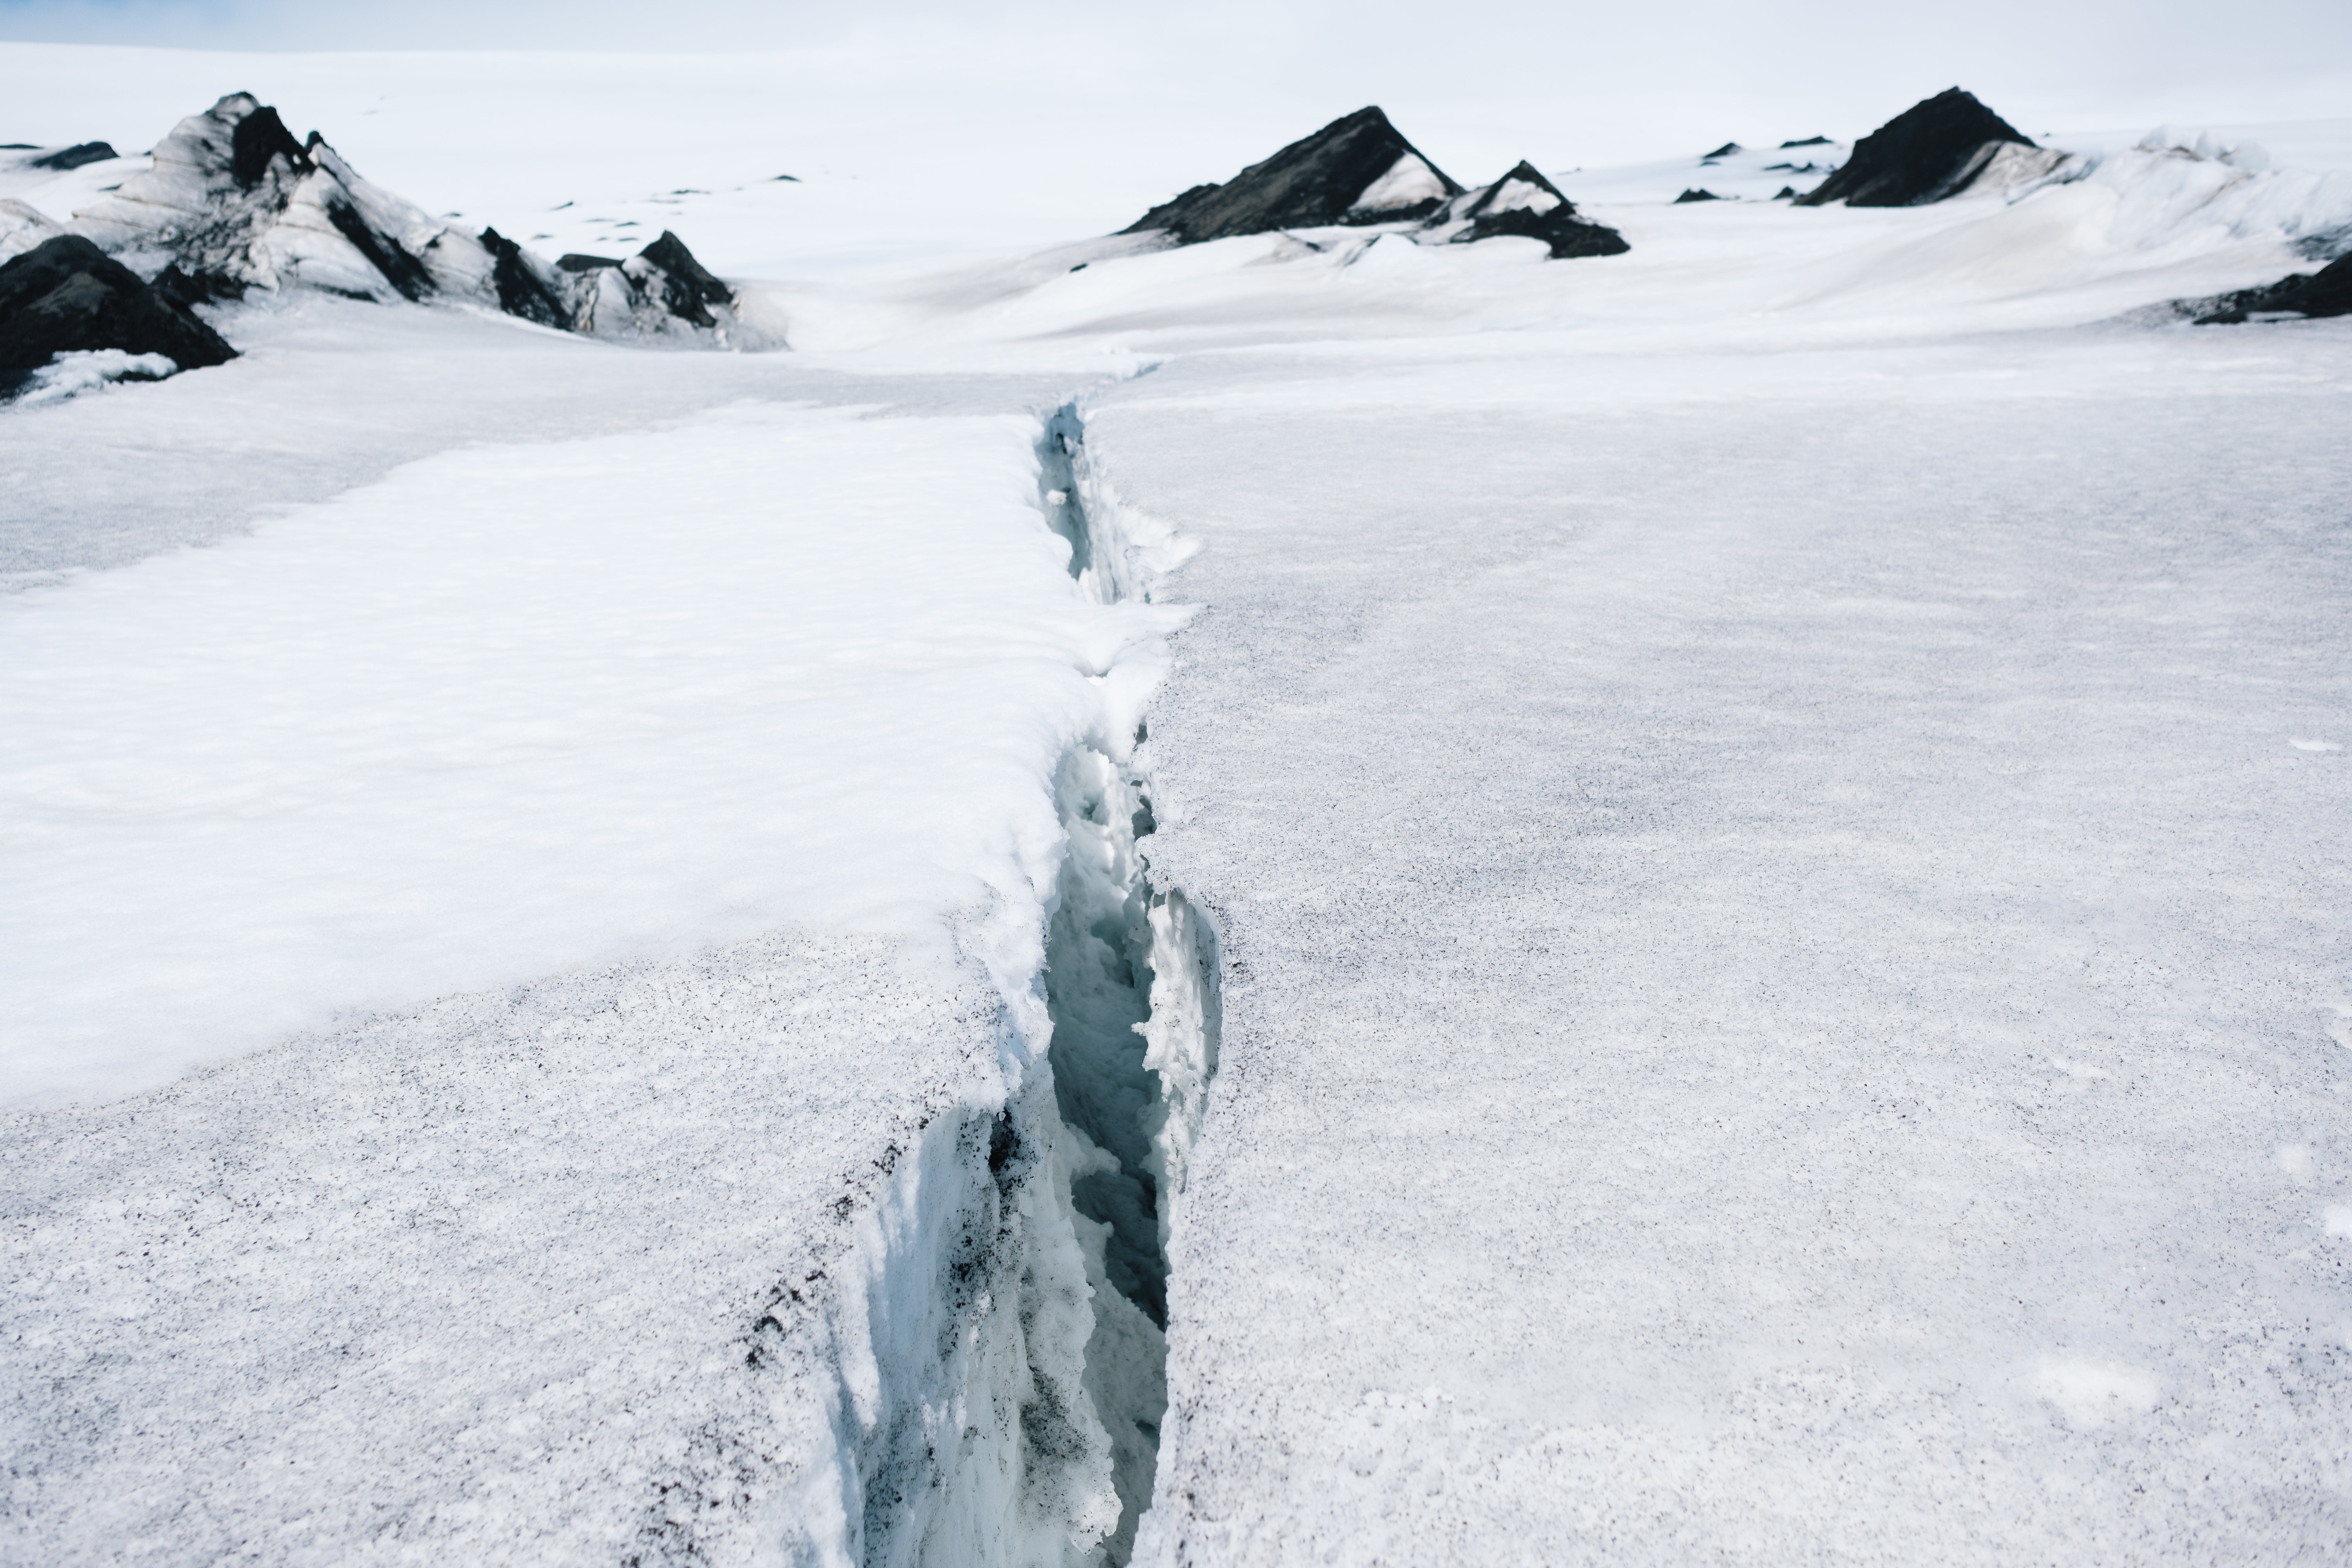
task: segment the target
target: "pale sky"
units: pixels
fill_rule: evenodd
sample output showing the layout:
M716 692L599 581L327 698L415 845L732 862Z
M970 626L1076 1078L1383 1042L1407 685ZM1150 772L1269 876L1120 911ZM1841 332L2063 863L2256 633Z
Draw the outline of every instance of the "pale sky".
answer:
M2352 71L2352 4L2345 0L1979 0L1928 5L1885 0L1814 0L1776 5L1687 0L1659 5L1484 0L1433 5L1290 0L955 5L929 0L850 5L786 0L703 0L656 7L637 0L0 0L0 38L228 49L540 48L666 52L796 48L866 36L913 51L1033 40L1043 56L1066 55L1072 70L1153 81L1196 80L1213 96L1255 88L1367 100L1447 86L1442 96L1565 97L1580 87L1609 93L1723 91L1844 100L1866 83L1878 98L1906 100L1954 83L2060 118L2075 103L2162 99L2185 88L2260 101L2255 84L2309 81ZM2304 117L2329 111L2324 96L2280 106ZM2240 109L2217 101L2189 112L2227 115Z

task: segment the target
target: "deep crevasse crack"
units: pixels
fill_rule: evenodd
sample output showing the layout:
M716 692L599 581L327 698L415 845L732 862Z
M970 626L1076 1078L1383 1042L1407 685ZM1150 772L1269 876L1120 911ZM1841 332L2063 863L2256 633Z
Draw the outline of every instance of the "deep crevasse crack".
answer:
M1080 744L1065 758L1055 779L1056 805L1068 840L1049 928L1045 981L1054 1029L1049 1051L1077 1229L1087 1253L1096 1322L1086 1350L1085 1385L1112 1444L1112 1479L1120 1504L1119 1524L1102 1546L1106 1562L1127 1563L1141 1514L1150 1507L1165 1398L1168 1237L1215 1064L1218 1016L1213 930L1179 889L1153 886L1142 844L1156 829L1146 769L1138 752L1149 736L1140 721L1121 756L1104 745ZM1040 443L1041 501L1050 526L1071 544L1070 572L1085 595L1101 604L1147 596L1152 566L1087 459L1078 409L1067 403L1047 418Z

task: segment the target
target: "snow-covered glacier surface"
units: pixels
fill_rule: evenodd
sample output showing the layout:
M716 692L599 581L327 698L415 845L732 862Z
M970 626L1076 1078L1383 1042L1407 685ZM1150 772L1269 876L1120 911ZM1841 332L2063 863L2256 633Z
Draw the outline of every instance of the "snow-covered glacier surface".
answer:
M1154 714L1161 869L1210 897L1226 943L1221 1069L1171 1258L1169 1438L1139 1562L1531 1562L2317 1560L2352 1541L2352 973L2341 889L2352 869L2352 648L2336 609L2352 583L2352 473L2313 433L2346 417L2347 332L2331 326L2261 342L2077 332L1928 349L1695 357L1667 370L1521 345L1461 360L1255 355L1167 368L1097 414L1094 440L1137 501L1214 542L1179 581L1205 605Z
M1446 167L1537 165L1629 253L1551 262L1537 240L1421 246L1403 229L1332 227L1168 248L1108 229L1328 119L1327 106L1247 106L1184 142L1158 110L965 69L887 80L844 58L213 56L1 47L26 142L109 139L130 155L54 174L0 166L0 196L60 219L101 201L181 116L249 89L428 212L557 250L618 251L674 227L793 348L689 354L582 340L478 310L293 291L205 307L242 358L0 407L0 931L10 1561L1015 1563L2336 1561L2352 1545L2352 984L2345 913L2352 688L2346 321L2190 328L2149 308L2306 270L2345 226L2352 121L2052 137L2069 162L1926 209L1790 209L1775 163L1838 157L1868 123L1780 127L1840 142L1587 172L1576 147L1424 141Z

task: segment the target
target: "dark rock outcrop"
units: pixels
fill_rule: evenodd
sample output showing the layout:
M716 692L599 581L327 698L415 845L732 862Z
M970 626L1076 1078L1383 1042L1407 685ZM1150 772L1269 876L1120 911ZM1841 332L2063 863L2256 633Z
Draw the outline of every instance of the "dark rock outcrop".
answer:
M1927 205L1963 190L2003 144L2036 145L1969 93L1956 87L1911 107L1857 143L1847 162L1817 188L1796 199L1799 205L1816 205L1843 199L1850 206Z
M1717 201L1727 199L1704 188L1685 188L1675 200L1674 205Z
M184 370L225 363L236 352L209 327L79 235L55 237L0 266L0 372L27 372L47 365L56 353L112 349L137 354L162 353Z
M26 167L59 171L69 171L94 163L114 159L120 155L110 144L103 142L90 142L66 147L26 161Z
M2178 313L2191 315L2198 324L2227 324L2245 321L2256 316L2294 314L2310 318L2337 317L2352 314L2352 254L2339 258L2315 274L2293 274L2273 284L2200 300L2177 301Z
M1121 233L1166 232L1181 244L1297 227L1408 221L1426 216L1465 190L1412 146L1375 105L1341 118L1221 184L1198 185L1150 211Z
M718 323L712 308L732 306L735 297L724 283L704 268L673 232L667 230L622 268L642 291L656 296L670 314L698 326L713 327Z
M1631 247L1617 230L1581 217L1572 203L1539 172L1524 159L1497 182L1449 201L1429 222L1432 227L1458 223L1463 226L1449 237L1449 243L1466 243L1499 237L1519 237L1542 240L1555 259L1622 254Z
M1714 150L1702 155L1702 163L1710 162L1735 155L1744 151L1740 144L1734 142L1728 142Z
M1786 141L1779 145L1781 150L1811 146L1832 145L1832 140L1825 136L1817 135L1808 138Z
M478 238L492 258L492 282L503 312L559 330L571 330L574 315L550 279L542 276L543 264L517 243L499 234L494 227L485 227Z

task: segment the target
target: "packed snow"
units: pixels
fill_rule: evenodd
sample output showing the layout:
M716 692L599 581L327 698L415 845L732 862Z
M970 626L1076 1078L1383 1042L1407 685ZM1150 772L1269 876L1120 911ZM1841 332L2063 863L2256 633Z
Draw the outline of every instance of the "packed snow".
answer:
M1017 1563L2336 1560L2352 1549L2352 976L2339 890L2347 877L2347 320L2192 327L2158 306L2269 284L2352 246L2352 121L2044 132L1934 206L1794 209L1873 123L1701 124L1608 169L1528 123L1423 132L1381 201L1409 208L1523 155L1622 255L1399 222L1287 228L1182 246L1110 231L1352 105L1115 106L950 61L886 74L856 58L205 55L0 46L23 142L157 149L53 171L0 153L0 259L160 189L173 125L238 89L329 136L308 183L371 200L373 221L618 258L674 230L763 328L697 354L519 321L478 291L327 290L340 230L270 217L247 297L202 307L241 357L207 370L75 355L0 410L0 845L12 1003L0 1025L0 1164L8 1172L12 1561ZM1549 211L1553 195L1513 171L1489 206Z

